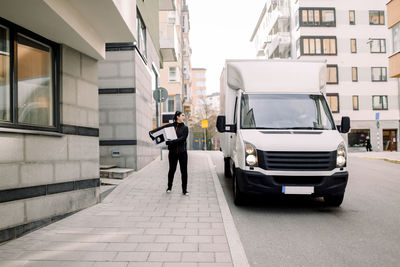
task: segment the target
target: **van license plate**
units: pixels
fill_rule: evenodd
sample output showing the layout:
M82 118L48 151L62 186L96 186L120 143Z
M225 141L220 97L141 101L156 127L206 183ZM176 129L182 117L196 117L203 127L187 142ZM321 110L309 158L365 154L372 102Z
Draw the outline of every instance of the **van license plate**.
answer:
M309 195L314 193L314 187L312 186L282 186L282 193L287 194L294 194L305 195Z

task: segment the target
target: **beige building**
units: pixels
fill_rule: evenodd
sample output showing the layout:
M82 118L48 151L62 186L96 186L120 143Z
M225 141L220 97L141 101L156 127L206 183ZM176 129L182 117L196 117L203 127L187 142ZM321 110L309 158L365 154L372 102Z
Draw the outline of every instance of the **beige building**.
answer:
M206 103L206 97L207 99L206 90L206 69L204 68L193 68L192 71L192 99L193 115L200 115L200 114L204 108L204 106Z
M388 28L392 30L393 44L393 50L389 58L389 76L393 78L400 78L400 0L390 0L387 4Z
M176 110L185 111L189 119L191 112L191 103L190 99L191 95L191 51L189 39L189 34L190 28L188 7L185 0L176 0L174 10L160 10L159 14L160 32L160 38L161 50L164 63L160 71L160 75L159 86L168 89L168 99L161 106L161 113L165 114L175 112Z

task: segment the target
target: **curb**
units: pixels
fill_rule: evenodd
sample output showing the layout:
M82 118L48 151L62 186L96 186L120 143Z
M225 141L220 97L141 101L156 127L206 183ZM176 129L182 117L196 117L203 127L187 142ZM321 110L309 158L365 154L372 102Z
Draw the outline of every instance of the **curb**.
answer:
M232 259L233 266L242 267L249 267L248 260L237 230L233 220L233 218L228 205L216 172L214 165L211 160L211 156L207 154L208 161L210 170L211 171L219 205L221 210L221 213L225 230Z
M396 160L388 158L384 158L368 157L358 157L360 158L367 159L382 160L393 163L398 164L400 164L400 160Z

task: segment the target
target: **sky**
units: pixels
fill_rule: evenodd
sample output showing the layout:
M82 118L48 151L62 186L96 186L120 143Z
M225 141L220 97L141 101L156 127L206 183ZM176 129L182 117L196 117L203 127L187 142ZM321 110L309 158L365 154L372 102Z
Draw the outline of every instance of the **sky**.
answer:
M219 78L226 59L234 59L255 58L256 52L254 47L250 39L266 0L187 0L187 4L189 8L190 24L190 28L189 39L192 50L192 55L191 60L192 64L192 68L207 68L206 77L207 95L219 91Z

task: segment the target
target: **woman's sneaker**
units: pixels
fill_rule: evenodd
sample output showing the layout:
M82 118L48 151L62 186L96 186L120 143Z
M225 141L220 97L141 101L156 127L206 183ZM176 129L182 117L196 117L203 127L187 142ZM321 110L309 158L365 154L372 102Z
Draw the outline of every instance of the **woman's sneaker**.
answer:
M189 196L189 192L183 192L183 195L188 196Z
M167 188L166 193L171 193L171 189L168 189Z

